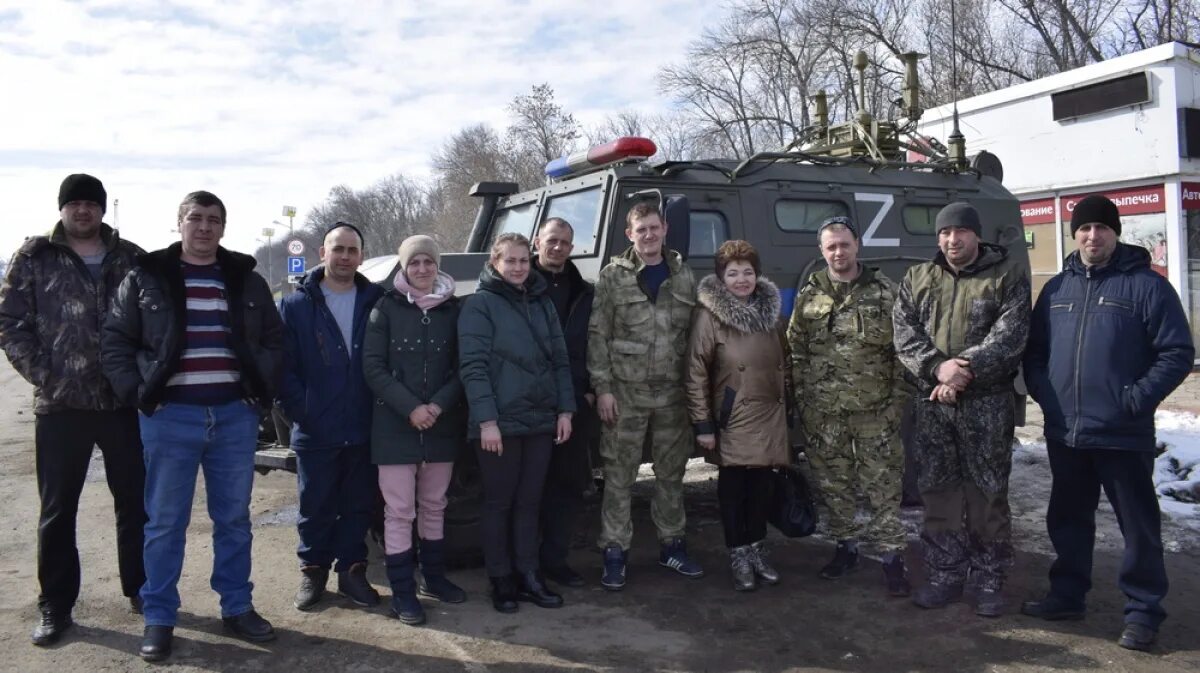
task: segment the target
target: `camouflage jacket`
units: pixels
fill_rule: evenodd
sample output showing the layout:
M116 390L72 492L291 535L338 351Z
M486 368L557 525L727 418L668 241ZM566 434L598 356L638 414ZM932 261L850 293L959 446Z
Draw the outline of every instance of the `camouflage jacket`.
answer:
M837 287L825 269L814 272L798 291L787 334L791 355L792 372L798 408L809 407L825 413L883 412L902 402L902 374L893 345L892 311L896 295L896 285L877 269L863 267L860 275L842 288Z
M676 383L682 385L692 311L696 303L696 285L692 271L675 251L663 250L670 274L660 287L656 301L651 301L642 281L641 273L645 266L631 247L611 261L600 273L596 287L592 314L589 322L588 367L592 385L597 395L613 392L614 383Z
M905 376L927 395L936 384L936 368L951 356L968 360L974 377L964 394L971 395L987 394L1010 389L1023 355L1029 330L1031 285L1028 274L998 245L982 242L977 260L957 274L951 270L940 251L933 261L911 267L902 282L893 315L896 351L906 370Z
M126 406L118 401L100 367L100 332L118 286L135 264L136 255L143 251L135 244L122 240L117 232L105 224L101 225L101 237L107 247L99 283L95 282L80 256L69 247L60 221L47 236L29 237L13 257L0 290L0 344L15 369L35 387L34 411L39 414L65 410L112 410Z

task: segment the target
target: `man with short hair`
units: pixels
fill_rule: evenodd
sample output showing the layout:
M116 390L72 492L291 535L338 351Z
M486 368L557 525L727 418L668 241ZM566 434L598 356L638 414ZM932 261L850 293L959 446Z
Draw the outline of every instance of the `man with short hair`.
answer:
M1050 590L1042 599L1025 602L1022 613L1049 620L1083 619L1091 578L1096 511L1101 489L1107 494L1124 536L1125 550L1118 584L1127 597L1124 629L1118 644L1127 649L1144 650L1151 648L1166 614L1161 604L1168 588L1161 536L1160 512L1153 476L1156 448L1154 415L1157 407L1191 372L1195 350L1181 301L1169 282L1150 268L1150 255L1141 247L1117 242L1122 226L1117 205L1100 194L1083 198L1073 210L1069 229L1079 248L1065 261L1064 270L1046 284L1033 312L1029 345L1024 359L1027 388L1044 413L1044 431L1053 479L1046 524L1057 557L1049 570Z
M259 420L270 407L282 363L282 325L266 280L254 272L255 258L220 247L227 220L225 205L214 194L200 190L186 195L178 210L178 224L182 240L165 249L139 256L137 267L122 282L103 331L103 369L119 398L138 405L145 452L147 521L144 548L146 582L141 591L146 626L139 653L148 662L169 657L180 600L177 591L198 469L204 469L208 511L213 525L213 566L211 585L219 593L224 629L245 640L259 642L275 638L272 626L255 611L252 603L250 503Z
M583 502L583 493L590 483L589 442L593 425L595 395L591 390L587 366L588 325L593 306L594 288L582 276L570 258L573 247L574 229L564 218L552 217L542 223L533 242L535 252L532 267L547 280L546 296L554 303L562 328L569 357L577 411L574 417L571 438L553 452L543 493L541 508L541 535L540 562L544 576L565 586L582 587L585 581L567 562L573 529Z
M327 230L319 253L322 264L307 276L296 292L284 298L281 305L286 363L280 390L280 404L293 423L291 444L296 454L299 498L298 547L302 578L293 603L301 611L312 609L323 595L331 565L337 574L338 592L363 608L379 604L379 595L366 578L367 550L365 541L377 492L377 474L371 461L369 445L373 399L363 374L362 347L368 315L383 289L357 272L364 258L362 234L352 225L338 221Z
M981 241L982 226L977 210L966 202L955 202L940 210L935 220L939 249L933 261L910 267L901 285L893 313L895 347L910 383L916 386L914 449L918 466L918 483L925 506L922 538L927 580L913 595L913 603L924 608L939 608L960 599L969 569L978 589L975 613L985 617L997 617L1004 611L1002 589L1012 555L1008 486L1015 422L1014 380L1023 354L1029 325L1030 283L1027 272L999 245Z
M851 219L835 216L823 222L818 231L818 244L828 268L814 272L798 290L787 335L791 353L796 400L806 440L805 455L829 513L828 531L838 541L833 559L819 571L822 578L837 579L857 568L859 541L877 544L882 554L884 580L890 596L908 596L910 589L904 561L905 531L899 517L903 452L898 439L900 415L907 397L893 343L892 313L897 286L881 272L858 262L859 240ZM856 520L860 493L870 503L869 520L860 523Z
M98 446L103 456L105 477L115 504L118 565L122 589L135 613L142 609L137 594L145 578L142 559L144 469L135 408L117 398L101 371L100 340L102 322L119 284L135 263L140 247L121 239L117 231L102 221L108 196L100 180L84 173L66 176L59 189L60 219L48 235L29 237L13 257L0 290L0 344L16 371L34 386L36 476L41 505L38 532L37 572L41 590L38 601L41 617L32 634L32 643L41 646L54 644L72 624L72 611L80 591L81 573L75 526L79 503L94 446Z
M604 549L604 573L600 584L608 590L619 591L625 586L627 554L632 539L631 488L637 477L643 447L649 437L656 483L651 512L661 546L659 564L690 578L703 577L703 569L687 555L682 481L693 443L683 384L685 359L692 312L696 301L696 286L692 272L678 252L664 248L667 226L655 206L642 201L629 210L625 234L633 245L601 270L589 327L588 366L602 428L601 451L605 481L600 542Z

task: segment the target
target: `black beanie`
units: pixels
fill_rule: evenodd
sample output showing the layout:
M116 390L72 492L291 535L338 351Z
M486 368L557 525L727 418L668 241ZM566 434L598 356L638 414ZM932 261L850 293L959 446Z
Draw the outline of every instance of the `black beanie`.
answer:
M1100 223L1109 227L1119 236L1121 232L1121 224L1118 207L1106 195L1094 194L1086 197L1077 203L1072 211L1070 223L1070 231L1073 238L1079 228L1089 223Z
M107 196L104 186L99 179L87 174L71 174L64 179L60 187L58 202L60 211L68 203L72 201L90 201L100 204L102 212L106 212Z
M972 231L978 236L982 236L982 230L980 218L977 210L967 202L955 202L946 206L939 211L935 220L935 232L951 227L967 229Z

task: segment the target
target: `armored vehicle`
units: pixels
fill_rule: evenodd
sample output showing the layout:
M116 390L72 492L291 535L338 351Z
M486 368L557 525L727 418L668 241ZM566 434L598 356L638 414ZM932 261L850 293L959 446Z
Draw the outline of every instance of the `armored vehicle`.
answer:
M1001 183L1002 169L996 156L983 152L968 159L961 134L954 132L947 145L914 134L921 109L916 93L916 54L907 54L908 74L902 102L905 120L879 122L863 111L846 123L829 125L823 92L815 96L815 124L790 146L739 160L649 161L657 149L650 139L625 137L548 163L546 185L520 192L513 182L480 182L469 192L481 202L465 253L443 254L441 268L456 279L458 295L471 294L493 240L503 232L518 232L532 239L541 221L561 216L575 228L573 259L585 279L594 282L609 258L624 251L630 244L624 233L628 210L642 200L657 202L668 226L666 246L683 253L698 279L714 271L714 254L724 240L745 239L759 250L763 271L782 291L784 317L790 315L797 289L812 271L824 265L815 236L821 222L832 216L850 216L861 235L860 259L899 282L908 266L930 260L936 250L935 216L948 202L967 201L980 210L984 240L1002 245L1028 269L1028 255L1017 200ZM475 547L480 498L474 452L464 451L455 471L446 523L448 544L462 553ZM396 264L375 265L374 279L390 284ZM861 72L867 64L863 54L855 64Z

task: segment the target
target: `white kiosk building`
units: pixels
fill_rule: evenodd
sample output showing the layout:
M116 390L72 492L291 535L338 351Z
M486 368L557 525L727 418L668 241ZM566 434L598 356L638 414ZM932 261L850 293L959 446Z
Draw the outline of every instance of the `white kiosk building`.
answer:
M1179 43L1170 43L958 102L961 132L965 135L968 155L987 149L1003 162L1003 184L1021 200L1021 213L1030 250L1035 294L1062 266L1062 261L1075 247L1069 231L1070 212L1081 197L1093 193L1104 193L1118 205L1122 216L1122 242L1144 245L1151 252L1153 268L1167 277L1183 299L1192 327L1193 336L1200 344L1200 49ZM953 128L950 104L926 111L919 126L920 133L945 140Z

